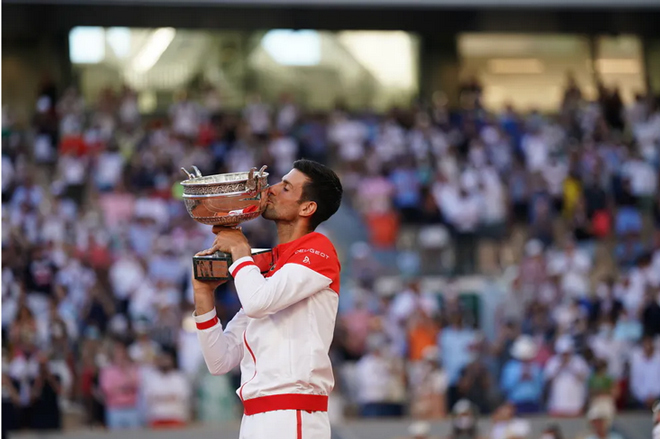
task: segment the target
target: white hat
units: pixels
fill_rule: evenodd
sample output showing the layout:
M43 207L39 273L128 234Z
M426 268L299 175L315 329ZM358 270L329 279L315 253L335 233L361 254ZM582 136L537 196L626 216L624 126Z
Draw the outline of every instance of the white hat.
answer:
M538 351L538 348L532 337L527 335L522 335L517 337L509 353L515 358L522 361L532 360L536 355Z
M614 416L614 407L611 403L603 401L597 401L591 405L587 413L587 419L590 421L601 419L605 420L610 422Z
M430 432L430 423L423 421L416 421L409 426L408 431L409 435L415 437L420 437L427 436Z
M519 439L523 439L527 438L531 431L531 427L529 421L522 419L513 419L509 424L506 430L506 439L512 439L514 438Z
M543 249L543 245L541 241L537 239L532 239L525 244L525 254L530 257L533 257L538 255L542 253Z
M555 347L555 351L560 354L569 353L573 351L574 347L573 341L571 337L566 335L563 335L556 340Z
M452 411L455 415L470 413L472 409L472 404L469 400L465 399L460 399L453 407Z

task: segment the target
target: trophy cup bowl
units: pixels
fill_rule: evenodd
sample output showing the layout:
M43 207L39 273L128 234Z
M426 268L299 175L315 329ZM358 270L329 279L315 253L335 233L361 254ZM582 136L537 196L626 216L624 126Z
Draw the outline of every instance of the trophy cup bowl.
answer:
M193 166L194 173L188 172L185 168L181 168L189 178L181 182L184 203L189 214L195 221L207 225L218 225L226 227L236 227L241 223L259 217L265 209L266 198L262 197L262 193L268 186L267 179L269 174L265 172L266 166L257 171L254 167L248 172L229 173L203 176L197 167ZM232 263L231 253L215 252L212 256L193 256L194 277L199 280L226 280L230 277L228 269ZM252 254L267 257L266 253L271 254L269 249L252 249Z

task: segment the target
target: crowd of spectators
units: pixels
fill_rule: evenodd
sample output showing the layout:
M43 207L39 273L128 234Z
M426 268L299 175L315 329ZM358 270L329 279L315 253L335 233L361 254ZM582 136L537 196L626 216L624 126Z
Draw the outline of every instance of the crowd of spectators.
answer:
M191 321L190 256L212 243L211 231L190 219L181 200L181 167L198 166L205 175L267 165L275 183L299 156L331 164L341 176L346 195L344 205L366 225L365 241L340 251L351 275L342 279L342 306L332 352L338 382L333 404L342 413L364 416L408 416L439 419L469 407L480 413L548 413L558 416L581 416L595 400L606 412L649 407L660 395L660 101L641 94L625 108L617 90L599 86L597 98L588 100L570 78L561 107L553 116L508 107L498 115L483 109L478 81L461 88L460 107L451 108L442 94L383 115L345 110L341 105L328 114L304 112L289 95L272 107L254 96L241 113L224 110L214 91L204 90L196 99L181 93L167 114L143 119L133 90L105 90L95 102L86 103L73 87L61 92L47 84L39 90L34 117L26 122L13 120L11 109L3 108L2 191L2 254L3 410L16 428L61 429L63 408L84 407L86 423L113 428L186 424L194 416L193 393L203 368ZM514 272L504 284L494 334L485 334L451 287L441 295L425 290L419 276L440 272L452 277L482 272L479 252L485 242L495 249L493 275ZM271 247L275 237L273 228L261 218L243 225L253 247ZM397 267L382 267L377 255L399 250L410 231L416 238L411 257ZM229 282L217 290L218 312L225 323L240 306ZM407 287L391 296L377 290L380 275L400 272ZM515 236L522 236L519 255L515 251Z

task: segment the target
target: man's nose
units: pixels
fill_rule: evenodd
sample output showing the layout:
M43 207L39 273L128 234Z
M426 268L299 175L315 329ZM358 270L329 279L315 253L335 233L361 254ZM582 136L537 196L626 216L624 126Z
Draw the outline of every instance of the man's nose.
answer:
M272 185L269 187L267 192L268 196L275 196L278 192L282 183L278 183L274 185Z

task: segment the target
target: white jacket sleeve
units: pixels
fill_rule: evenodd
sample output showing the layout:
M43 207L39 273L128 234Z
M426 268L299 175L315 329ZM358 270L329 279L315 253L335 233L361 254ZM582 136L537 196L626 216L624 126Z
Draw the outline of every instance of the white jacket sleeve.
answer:
M261 274L260 270L253 262L251 257L244 257L236 261L228 270L234 275L235 285L243 309L248 317L259 318L273 314L329 287L333 283L331 279L304 265L296 263L286 263L270 277L266 278Z
M241 310L236 314L223 331L222 325L217 317L215 308L213 310L200 316L194 316L198 328L197 334L201 347L204 359L209 370L212 375L221 375L227 373L239 364L243 356L243 342L242 337L248 322L248 316Z

